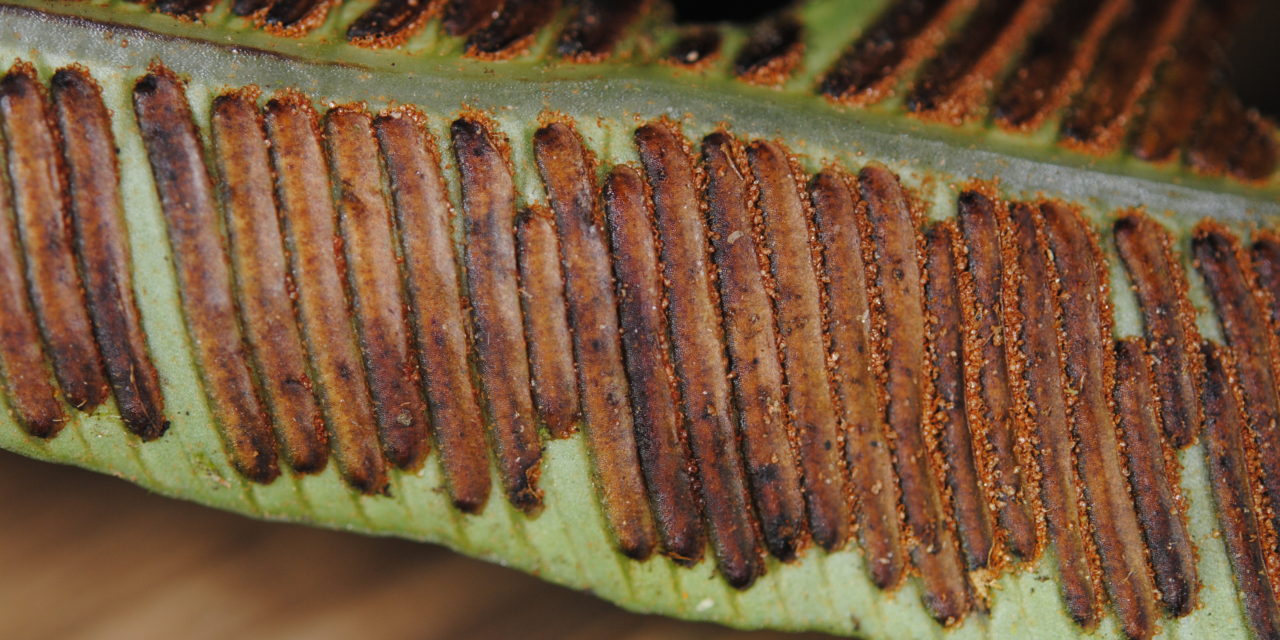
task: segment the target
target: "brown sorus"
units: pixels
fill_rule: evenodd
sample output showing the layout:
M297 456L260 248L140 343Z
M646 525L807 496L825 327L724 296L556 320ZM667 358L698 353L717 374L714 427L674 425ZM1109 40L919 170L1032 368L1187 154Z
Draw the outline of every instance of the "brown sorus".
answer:
M274 0L270 7L265 13L263 19L269 30L288 36L296 36L322 23L330 8L336 4L332 0Z
M707 64L719 53L723 38L719 30L709 26L693 27L680 36L672 45L663 59L668 63L686 67L696 67Z
M385 493L388 488L387 465L378 442L373 406L358 349L346 293L334 204L318 128L318 117L310 103L299 94L285 93L267 102L265 114L281 222L298 320L311 365L312 380L325 418L332 453L346 482L367 494Z
M1084 151L1100 154L1111 152L1121 144L1123 133L1137 106L1139 100L1151 85L1158 66L1171 52L1170 44L1182 28L1193 4L1192 0L1133 0L1133 6L1126 18L1119 22L1105 44L1093 73L1063 119L1061 130L1065 143Z
M820 93L845 104L862 105L878 102L892 93L893 87L903 74L931 53L941 41L945 25L961 11L971 4L969 0L894 1L863 33L837 61L821 80Z
M1030 131L1038 128L1049 116L1063 106L1078 89L1094 64L1103 39L1115 22L1129 6L1129 0L1082 0L1057 3L1034 37L999 90L993 108L997 124L1009 130Z
M706 197L708 208L707 217L718 276L720 299L730 360L744 464L766 547L774 556L787 561L793 560L807 533L801 475L788 436L792 423L779 355L779 338L775 336L775 321L765 277L767 267L753 226L758 215L752 200L748 169L740 144L722 131L707 136L702 142L701 160L707 174ZM844 499L836 487L827 487L837 500ZM820 525L830 528L831 522L823 520L826 514L819 512Z
M243 350L243 338L235 312L230 267L221 239L213 187L204 163L204 151L181 83L168 69L154 69L136 83L132 94L138 124L147 152L167 227L187 328L206 392L234 467L253 482L269 483L279 475L275 442L268 417L261 406Z
M925 370L925 322L919 251L920 239L915 219L897 177L879 165L866 166L859 174L860 193L867 204L864 233L877 270L869 278L872 283L872 315L877 325L876 366L885 398L885 416L893 441L895 464L902 498L905 528L912 559L923 577L925 608L938 620L948 625L960 622L971 609L972 603L955 533L945 513L923 433Z
M1136 128L1130 146L1135 157L1154 162L1164 162L1175 158L1193 134L1194 128L1210 102L1213 75L1219 64L1220 51L1226 43L1231 26L1240 16L1248 0L1225 0L1217 2L1198 3L1177 44L1177 55L1164 66L1147 102L1147 110L1140 126Z
M734 61L734 71L737 76L751 83L770 86L779 86L789 78L799 63L804 50L803 25L793 15L784 14L763 21L753 30Z
M1280 607L1267 575L1267 564L1258 515L1259 511L1250 487L1250 470L1247 459L1241 399L1230 371L1229 355L1214 344L1206 342L1204 348L1206 375L1203 398L1205 409L1205 454L1223 538L1250 625L1258 638L1280 638Z
M433 428L447 485L454 505L466 513L477 513L486 503L490 490L490 472L483 425L468 362L466 326L460 284L460 273L452 238L453 214L441 171L436 140L426 131L421 114L408 108L385 113L374 121L391 188L410 318Z
M1058 278L1059 336L1069 397L1068 408L1075 439L1076 461L1107 589L1125 635L1131 638L1149 638L1154 632L1155 619L1154 584L1145 560L1142 533L1128 483L1112 407L1115 367L1111 336L1112 320L1106 263L1095 237L1079 211L1052 200L1041 205L1041 221L1047 248L1053 257Z
M865 209L847 175L833 168L817 174L810 187L818 239L823 248L823 267L835 395L838 401L844 435L844 451L856 508L855 513L861 545L868 557L868 570L874 583L883 590L898 584L904 573L905 556L898 510L898 488L886 431L878 382L872 370L870 307L864 245L859 218L865 216Z
M1025 363L1022 384L1028 405L1025 409L1032 425L1036 456L1041 476L1041 498L1050 537L1055 546L1063 595L1069 615L1081 626L1092 628L1100 621L1099 594L1091 564L1087 523L1081 508L1082 497L1074 463L1073 447L1064 391L1066 387L1058 337L1059 312L1057 302L1056 276L1045 246L1037 231L1043 225L1034 206L1018 203L1011 206L1011 245L1006 252L1006 271L1015 279L1017 306L1022 319L1022 327L1008 327L1021 335L1014 335Z
M989 92L993 77L1004 68L1011 52L1043 18L1052 2L1044 0L983 0L966 21L964 26L949 42L944 49L925 66L906 99L907 108L913 112L938 121L960 124L973 113Z
M20 63L0 80L0 118L8 145L7 155L18 241L25 254L25 272L30 299L56 377L68 402L82 411L91 412L107 398L108 386L101 356L96 343L68 227L67 174L59 148L58 132L51 118L44 93L31 66Z
M505 0L501 9L488 24L471 34L467 42L468 52L473 55L487 56L518 53L520 49L526 47L538 30L551 20L560 7L560 0Z
M604 188L605 207L617 284L619 325L629 384L636 443L650 501L665 553L678 563L687 566L701 560L706 544L706 536L693 486L685 425L679 411L675 375L671 360L662 267L658 263L653 214L641 175L630 166L620 165L611 170Z
M1197 437L1203 421L1199 387L1203 369L1200 348L1200 335L1195 323L1195 312L1187 295L1188 286L1184 270L1174 255L1172 239L1168 231L1140 211L1130 211L1122 215L1114 224L1113 232L1118 253L1132 281L1144 322L1144 334L1152 360L1152 375L1158 391L1159 413L1164 435L1175 449L1187 446Z
M67 419L42 349L39 330L23 278L22 251L18 246L8 172L0 169L0 299L8 301L5 310L0 313L0 380L9 392L6 399L19 425L30 435L41 438L51 438L57 434ZM6 141L0 135L0 158L7 157Z
M992 480L991 490L1004 548L1017 559L1031 560L1037 552L1037 533L1030 506L1033 489L1026 466L1020 462L1017 445L1019 437L1017 409L1011 385L1008 352L1017 328L1004 326L1005 313L1016 306L1016 302L1006 300L1005 275L1004 252L1002 244L1007 236L1007 214L1003 204L976 190L966 190L959 195L958 220L963 240L963 259L959 265L966 387L977 391L965 397L979 461Z
M628 28L640 17L648 4L648 0L581 0L574 15L561 34L557 51L566 58L585 61L598 60L611 53Z
M51 81L53 104L63 148L72 225L79 267L84 280L84 292L93 328L122 420L128 429L146 441L160 437L168 427L158 375L149 353L132 285L128 239L120 197L119 172L110 115L102 101L99 87L81 67L67 67L56 72Z
M1224 176L1229 172L1232 154L1239 148L1246 133L1244 118L1245 108L1229 87L1219 84L1208 91L1208 97L1200 96L1207 103L1206 107L1198 121L1195 133L1187 145L1185 156L1188 166L1203 175Z
M371 47L390 47L402 44L412 35L424 26L443 6L443 0L379 0L377 4L370 8L351 23L346 32L347 39L356 44Z
M449 34L455 36L462 36L467 35L490 22L495 14L499 13L502 7L503 0L450 0L445 8L443 18L443 25Z
M715 298L713 277L707 265L709 244L698 195L695 170L681 136L665 123L654 123L636 129L635 139L652 194L660 245L660 258L667 294L671 342L683 409L705 510L720 568L728 583L737 588L749 587L764 570L755 523L752 519L731 401L727 366Z
M784 368L787 394L803 478L810 528L817 543L829 551L842 547L849 535L850 509L846 501L845 471L841 458L841 441L828 371L822 295L818 279L820 254L811 224L811 207L798 169L784 146L759 140L748 147L748 158L759 194L759 208L763 218L762 243L772 277L779 354Z
M232 14L239 16L252 16L268 8L275 0L235 0L232 5Z
M552 216L541 206L524 209L516 223L518 264L520 279L520 290L528 348L533 397L538 413L551 436L555 438L564 438L573 434L582 415L579 406L573 348L564 296L565 285L560 262L560 249Z
M927 327L934 404L927 408L928 420L934 423L940 450L947 463L945 478L951 494L952 507L968 569L973 570L989 567L995 549L992 517L975 462L972 435L968 423L967 396L963 366L962 325L954 252L957 231L953 220L933 225L926 233L926 262L925 311L929 320Z
M1277 166L1280 161L1280 142L1277 142L1275 124L1255 110L1251 109L1243 113L1241 126L1245 129L1242 143L1232 156L1230 167L1231 174L1241 180L1248 182L1264 182L1275 173Z
M1193 230L1192 249L1195 260L1217 312L1225 342L1235 364L1234 376L1243 394L1247 431L1256 443L1262 470L1280 469L1280 429L1276 428L1280 418L1280 399L1277 395L1276 363L1277 357L1276 335L1269 321L1270 294L1258 287L1248 255L1241 248L1236 237L1220 223L1206 219ZM1271 500L1280 499L1280 473L1263 473L1261 482ZM1272 524L1280 524L1280 511L1272 510Z
M163 13L186 20L193 20L208 12L214 3L214 0L157 0L153 6L154 10Z
M1280 148L1275 139L1274 127L1254 111L1246 109L1230 87L1219 85L1211 93L1207 110L1199 122L1198 129L1188 144L1186 155L1188 165L1195 171L1209 175L1231 175L1246 181L1264 180L1275 172Z
M226 229L237 292L238 306L248 345L248 350L257 373L265 404L273 419L277 440L290 466L304 472L320 471L328 460L328 445L323 420L315 399L302 338L295 318L271 174L269 153L260 113L253 95L229 92L213 100L211 129L226 215Z
M656 547L658 534L647 502L637 445L636 430L628 400L630 391L623 363L620 330L603 215L598 194L594 162L574 129L566 123L552 123L540 129L534 136L536 160L553 210L560 239L560 257L565 266L565 290L570 322L574 328L572 353L576 356L579 385L590 451L607 518L623 553L632 558L647 558Z
M1164 609L1174 616L1185 616L1196 607L1199 586L1195 553L1187 531L1185 510L1178 497L1180 493L1175 463L1159 428L1149 366L1142 341L1135 337L1115 341L1116 381L1113 394L1120 430L1123 436L1130 483L1155 580Z
M474 346L492 442L509 502L525 512L536 512L541 506L541 493L536 485L542 453L538 432L532 420L533 406L519 301L514 233L515 217L515 188L510 166L488 127L477 119L463 117L451 124L453 147L461 178L467 280L475 329Z
M1257 277L1257 284L1268 292L1270 300L1269 316L1273 327L1280 327L1280 233L1273 229L1263 229L1255 232L1249 255Z
M410 346L396 252L392 236L391 211L383 191L383 179L370 115L362 109L340 107L330 110L325 119L325 136L333 184L337 186L338 217L351 303L383 451L388 461L400 468L415 469L428 452L426 407L420 392L420 376Z

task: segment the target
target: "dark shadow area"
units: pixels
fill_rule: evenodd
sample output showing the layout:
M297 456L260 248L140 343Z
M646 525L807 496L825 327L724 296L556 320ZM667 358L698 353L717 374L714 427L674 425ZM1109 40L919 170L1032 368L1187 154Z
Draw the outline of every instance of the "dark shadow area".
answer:
M1230 70L1230 80L1237 90L1244 104L1257 109L1273 119L1280 118L1280 81L1277 77L1280 72L1280 45L1276 35L1280 30L1280 3L1273 0L1262 0L1255 3L1250 15L1242 21L1236 33L1236 40L1227 52Z
M731 2L719 1L672 0L678 22L751 22L791 3L784 0L742 0Z

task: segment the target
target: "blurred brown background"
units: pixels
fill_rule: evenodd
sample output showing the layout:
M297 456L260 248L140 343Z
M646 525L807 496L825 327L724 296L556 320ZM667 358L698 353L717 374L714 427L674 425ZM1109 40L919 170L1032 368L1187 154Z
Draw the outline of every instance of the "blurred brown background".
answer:
M0 451L0 639L294 638L538 639L640 639L799 640L821 636L746 632L629 613L594 597L549 584L518 572L464 557L438 546L263 522L157 496L122 481L73 468L44 464Z

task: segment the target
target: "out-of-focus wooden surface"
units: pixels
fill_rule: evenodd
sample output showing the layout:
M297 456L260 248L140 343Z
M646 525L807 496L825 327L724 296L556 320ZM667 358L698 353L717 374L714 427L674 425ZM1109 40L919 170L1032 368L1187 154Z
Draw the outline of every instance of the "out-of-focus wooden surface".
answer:
M763 632L751 633L630 613L588 595L567 590L511 570L463 557L442 547L258 521L153 495L121 481L76 469L45 464L0 451L0 639L69 638L325 638L506 639L643 639L796 640L821 637Z

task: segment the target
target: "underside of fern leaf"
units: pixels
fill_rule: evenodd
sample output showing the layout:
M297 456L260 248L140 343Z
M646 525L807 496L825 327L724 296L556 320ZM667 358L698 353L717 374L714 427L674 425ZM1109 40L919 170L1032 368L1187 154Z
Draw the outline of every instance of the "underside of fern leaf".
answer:
M0 215L0 447L120 476L154 491L250 515L437 542L642 610L751 628L812 629L872 637L1279 637L1280 483L1280 194L1275 127L1221 83L1217 55L1248 2L979 0L801 2L752 26L674 25L665 7L638 1L160 0L153 2L0 0Z

